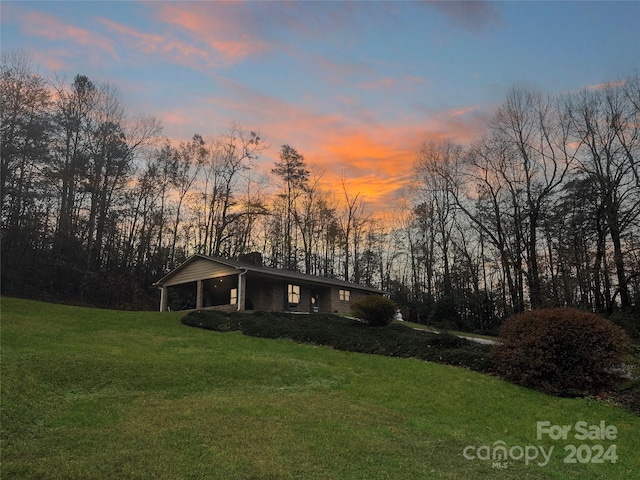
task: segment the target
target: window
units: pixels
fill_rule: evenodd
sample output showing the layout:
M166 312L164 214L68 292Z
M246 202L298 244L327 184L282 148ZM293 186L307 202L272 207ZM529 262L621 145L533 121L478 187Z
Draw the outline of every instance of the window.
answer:
M339 290L339 297L340 301L350 301L350 291L348 290Z
M291 284L288 284L288 303L291 305L295 305L299 304L300 298L300 286Z
M237 288L232 288L230 292L230 304L232 305L236 305L238 300L237 296L238 292Z

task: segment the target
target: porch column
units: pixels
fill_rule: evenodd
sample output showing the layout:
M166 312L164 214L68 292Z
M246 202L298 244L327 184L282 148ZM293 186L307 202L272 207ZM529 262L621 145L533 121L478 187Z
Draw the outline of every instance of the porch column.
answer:
M160 310L162 312L167 311L168 302L167 287L163 286L161 288Z
M247 271L246 270L238 274L238 296L237 300L238 306L237 311L244 311L246 308L246 276Z
M197 286L196 305L196 309L201 309L203 304L203 281L201 280L197 280Z

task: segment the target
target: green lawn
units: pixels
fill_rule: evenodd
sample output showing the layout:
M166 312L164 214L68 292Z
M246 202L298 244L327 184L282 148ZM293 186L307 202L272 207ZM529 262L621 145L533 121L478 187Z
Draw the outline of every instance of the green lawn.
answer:
M640 418L590 399L562 399L548 396L466 370L413 360L343 352L291 342L248 337L238 332L218 333L181 325L179 313L121 312L70 307L6 298L1 298L1 387L2 478L36 479L418 479L501 479L632 478L640 469ZM523 457L494 465L491 461L473 457L502 442L518 457L520 450L533 453L533 447L553 448L548 464L540 467L541 455L527 465ZM612 425L619 431L615 440L575 440L575 422ZM573 426L566 440L536 439L537 421ZM569 443L579 447L577 460L601 459L604 463L564 463ZM618 455L614 464L610 456L598 457L599 446Z

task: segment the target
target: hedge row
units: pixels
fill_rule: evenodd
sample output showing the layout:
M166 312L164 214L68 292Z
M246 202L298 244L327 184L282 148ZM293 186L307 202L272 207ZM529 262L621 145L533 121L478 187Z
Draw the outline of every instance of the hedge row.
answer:
M398 357L412 358L463 367L484 372L490 370L489 347L447 334L437 334L420 330L416 330L402 324L392 324L384 328L373 328L359 321L329 314L306 315L282 313L261 312L228 314L214 311L194 311L182 318L182 324L223 332L240 331L249 336L268 338L286 338L299 342L332 347L338 350Z

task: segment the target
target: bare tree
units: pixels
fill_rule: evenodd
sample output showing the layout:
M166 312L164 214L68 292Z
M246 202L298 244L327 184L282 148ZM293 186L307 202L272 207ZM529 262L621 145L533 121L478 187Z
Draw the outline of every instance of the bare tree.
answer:
M326 219L330 217L334 214L334 210L331 206L331 202L326 192L322 191L320 187L321 176L315 176L312 171L310 174L312 178L307 184L307 186L301 193L299 201L299 208L294 208L293 213L296 225L299 230L302 241L304 260L304 271L309 274L317 273L317 265L314 261L322 239L321 233L326 225Z
M538 258L539 252L538 233L542 219L553 195L562 183L576 153L568 149L568 126L557 104L551 98L523 89L512 89L498 111L491 127L493 134L499 138L512 153L511 160L503 171L503 179L512 192L513 204L522 203L517 213L524 218L515 218L518 230L517 233L524 242L527 267L526 274L531 304L535 309L543 304L540 267Z
M111 83L99 86L96 95L96 101L87 126L87 152L89 156L85 189L89 194L89 211L87 223L87 234L88 264L89 268L97 269L101 267L107 225L113 217L115 203L121 199L132 175L135 161L141 150L155 143L159 137L161 130L159 122L152 117L129 119L117 89Z
M626 157L631 166L633 174L635 178L636 184L640 184L640 162L639 158L640 142L640 74L636 73L623 81L621 87L624 97L623 102L624 106L617 120L616 134Z
M353 195L350 194L346 186L346 179L343 172L341 178L341 182L345 203L343 209L338 215L338 220L343 242L343 278L347 281L353 281L358 283L360 279L360 272L359 265L357 264L360 245L362 240L361 236L364 228L371 216L367 210L366 205L360 197L360 193ZM353 279L350 271L352 257L354 262L353 275Z
M251 168L253 162L264 148L260 135L256 132L247 130L236 124L232 125L210 141L210 153L204 169L204 192L202 198L207 210L204 239L205 252L210 255L219 256L224 253L230 255L228 241L233 234L234 224L246 215L255 212L262 212L263 206L256 204L255 209L243 210L239 206L237 197L243 189L243 182L247 182L246 172Z
M416 167L419 177L419 184L416 188L421 196L420 202L425 208L416 211L431 216L434 232L433 243L438 246L442 255L443 279L443 295L452 295L451 262L452 233L455 225L455 205L446 180L451 177L453 169L458 168L462 155L462 148L448 140L439 144L424 144L419 151Z
M509 151L502 142L496 142L492 137L485 137L473 145L466 155L464 163L458 168L439 171L447 181L447 187L457 208L462 211L478 230L480 238L486 239L497 250L503 278L501 282L504 303L511 306L510 311L518 312L524 310L523 274L521 253L523 248L521 238L518 234L517 224L520 217L519 204L513 202L517 190L514 184L505 184L503 175L510 161ZM509 302L505 299L508 292Z
M635 225L640 214L640 185L637 180L637 173L635 159L638 153L638 112L632 96L619 86L610 84L599 90L584 90L572 96L567 104L575 139L585 148L585 154L579 157L578 170L597 186L597 191L607 231L613 247L617 286L615 297L619 294L622 307L629 308L631 304L623 244L623 239L626 232ZM599 247L603 256L606 249L602 241ZM608 311L613 304L613 299L607 298Z
M172 184L177 194L171 246L169 253L169 259L172 264L176 264L176 246L178 239L178 233L181 222L182 208L185 198L190 191L204 163L208 153L203 139L199 134L195 134L190 142L187 143L181 142L179 146L173 150L169 158L171 159L170 167Z

